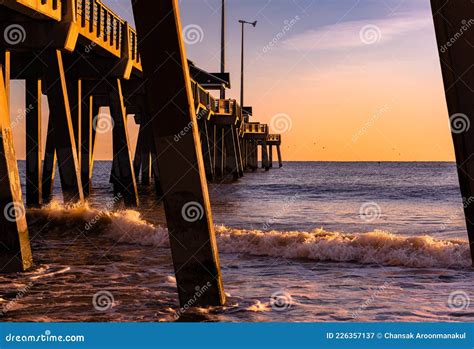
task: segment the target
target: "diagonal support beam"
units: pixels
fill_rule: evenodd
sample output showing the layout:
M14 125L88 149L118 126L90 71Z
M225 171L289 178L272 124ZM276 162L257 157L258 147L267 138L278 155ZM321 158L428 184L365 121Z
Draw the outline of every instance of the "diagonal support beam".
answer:
M45 70L47 89L48 102L50 110L50 117L49 122L51 123L59 169L62 189L65 202L84 202L84 198L81 180L81 176L74 133L66 81L61 51L57 50L45 51L43 58L48 66Z
M139 201L138 194L129 139L128 135L126 113L123 98L121 83L119 78L111 82L111 87L109 93L110 110L113 121L113 155L114 159L113 163L112 180L114 184L114 191L123 195L124 201L127 206L139 206Z
M472 45L474 41L474 29L466 27L474 25L474 6L471 1L447 0L431 0L432 9L444 83L449 114L450 118L461 192L463 199L470 203L474 195L474 71L473 67L474 57L474 49ZM474 204L464 204L464 210L471 251L471 256L474 263ZM459 33L463 34L459 38Z
M0 71L0 126L1 130L0 153L0 208L1 212L0 217L0 272L4 273L9 272L16 272L23 271L31 267L33 263L31 250L25 213L26 213L22 198L21 187L16 157L13 145L13 137L10 122L8 102L8 96L2 68Z
M159 1L137 0L132 3L138 34L142 39L139 43L144 73L144 78L147 82L148 99L157 154L157 160L170 239L172 254L181 306L187 305L191 299L194 306L222 305L225 301L218 254L204 167L188 67L182 34L178 4L178 0L165 0ZM187 128L191 122L192 128L179 142L174 142L174 136ZM207 289L196 296L197 290L201 290L205 284Z

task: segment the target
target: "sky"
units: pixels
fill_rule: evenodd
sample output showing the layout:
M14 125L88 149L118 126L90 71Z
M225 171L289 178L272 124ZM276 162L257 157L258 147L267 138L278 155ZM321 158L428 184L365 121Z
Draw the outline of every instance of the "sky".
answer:
M454 155L429 0L227 0L227 69L231 74L232 87L227 96L238 99L240 92L240 19L258 22L256 27L245 26L245 104L253 106L253 120L268 123L272 132L282 134L284 160L317 161L453 161ZM180 10L188 58L200 67L211 72L220 70L220 0L181 0ZM109 0L104 2L133 24L133 18L129 0ZM111 158L111 135L100 135L97 159ZM15 131L17 152L24 157L24 131L20 125ZM16 87L12 100L12 113L21 108L22 92ZM133 146L136 140L137 127L130 121L130 133Z

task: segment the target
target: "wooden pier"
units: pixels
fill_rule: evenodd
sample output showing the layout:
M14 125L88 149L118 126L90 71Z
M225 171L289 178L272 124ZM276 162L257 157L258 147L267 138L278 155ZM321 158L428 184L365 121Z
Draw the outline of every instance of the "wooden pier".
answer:
M1 215L0 246L0 272L19 272L30 268L33 263L9 116L10 80L17 79L26 81L26 118L26 205L38 208L50 201L57 167L65 203L83 203L93 189L92 176L96 137L105 122L112 134L113 157L110 180L114 192L127 206L135 207L140 204L138 185L156 185L156 200L162 200L164 204L181 306L194 299L197 286L212 285L195 301L194 306L222 305L225 300L207 185L207 181L237 180L247 169L256 170L258 145L262 149L264 168L269 170L268 147L277 146L279 155L280 136L268 134L268 126L248 122L248 115L235 100L214 98L210 91L225 91L230 85L229 73L208 73L187 60L182 34L177 0L150 1L138 0L133 2L136 30L99 0L5 0L0 3L0 58L0 100L2 143L0 155L0 185L1 209L10 215ZM45 151L42 155L41 123L42 114L41 96L46 94L50 111ZM130 144L126 120L132 116L139 127L137 145ZM105 120L100 111L102 107L110 107L111 120ZM186 216L187 208L198 210L198 216Z
M195 306L222 305L225 300L207 182L241 178L245 171L257 171L259 152L262 166L267 171L273 167L273 155L276 147L279 167L282 166L280 135L270 133L268 125L253 121L253 108L240 105L234 99L214 98L210 91L217 91L223 96L226 88L230 88L229 73L209 73L200 69L187 59L182 33L177 0L146 1L138 0L133 1L136 30L99 0L3 0L0 5L0 126L2 140L0 150L0 208L4 213L0 218L0 272L20 272L32 267L33 262L9 115L10 80L26 80L26 120L26 202L28 206L39 207L51 200L53 182L58 168L63 196L66 203L83 203L93 189L92 176L97 133L102 121L101 107L110 107L113 156L110 181L116 195L122 198L127 206L139 206L140 200L137 185L155 185L157 200L163 200L169 233L173 260L181 306L194 298L197 286L212 285L194 302ZM447 52L440 53L450 115L463 114L474 124L473 76L470 71L474 55L469 42L474 42L474 32L468 31ZM441 45L455 36L457 26L449 23L462 23L466 13L472 13L472 5L455 0L432 0L437 38ZM463 133L453 133L463 197L472 197L474 185L474 167L472 163L474 144L472 127ZM48 129L44 155L41 138L42 94L47 96L49 108ZM470 205L464 209L472 252L474 250L474 208ZM126 120L133 115L139 127L138 143L131 145ZM190 208L199 214L186 215Z

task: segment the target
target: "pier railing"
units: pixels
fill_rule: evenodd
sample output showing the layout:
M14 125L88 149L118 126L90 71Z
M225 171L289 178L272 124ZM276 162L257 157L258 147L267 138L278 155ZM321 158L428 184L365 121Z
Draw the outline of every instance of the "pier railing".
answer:
M269 134L267 137L267 142L269 142L280 143L281 141L281 135L279 134Z
M21 11L19 12L25 12L26 8L36 13L55 20L60 21L62 17L62 0L5 0L0 2L11 8Z
M73 0L75 5L76 19L76 23L79 28L79 33L90 40L95 45L97 45L106 50L115 56L123 59L130 60L133 67L141 71L141 67L140 56L138 52L138 43L136 31L124 20L99 0Z
M252 134L267 134L268 132L268 125L264 124L256 123L244 123L243 126L243 133Z

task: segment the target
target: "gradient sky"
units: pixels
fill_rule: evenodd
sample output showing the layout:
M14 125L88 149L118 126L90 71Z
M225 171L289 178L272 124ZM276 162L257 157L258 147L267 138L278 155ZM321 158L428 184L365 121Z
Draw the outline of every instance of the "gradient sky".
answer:
M428 0L227 0L228 16L227 61L232 83L228 96L238 98L240 85L240 26L237 19L258 20L256 28L246 26L246 105L254 106L254 119L269 124L277 129L283 126L283 155L286 160L369 161L452 161L454 157L432 19ZM199 27L199 42L186 44L188 57L201 67L209 71L218 71L220 62L220 0L184 0L180 2L183 28ZM109 0L104 2L133 23L129 0ZM100 135L98 159L111 158L110 135ZM22 122L15 130L17 152L24 157L24 126ZM12 97L12 118L21 108L24 94L16 88ZM135 142L137 128L130 123L132 141ZM293 25L285 31L285 25L291 21ZM267 47L273 41L274 47Z

